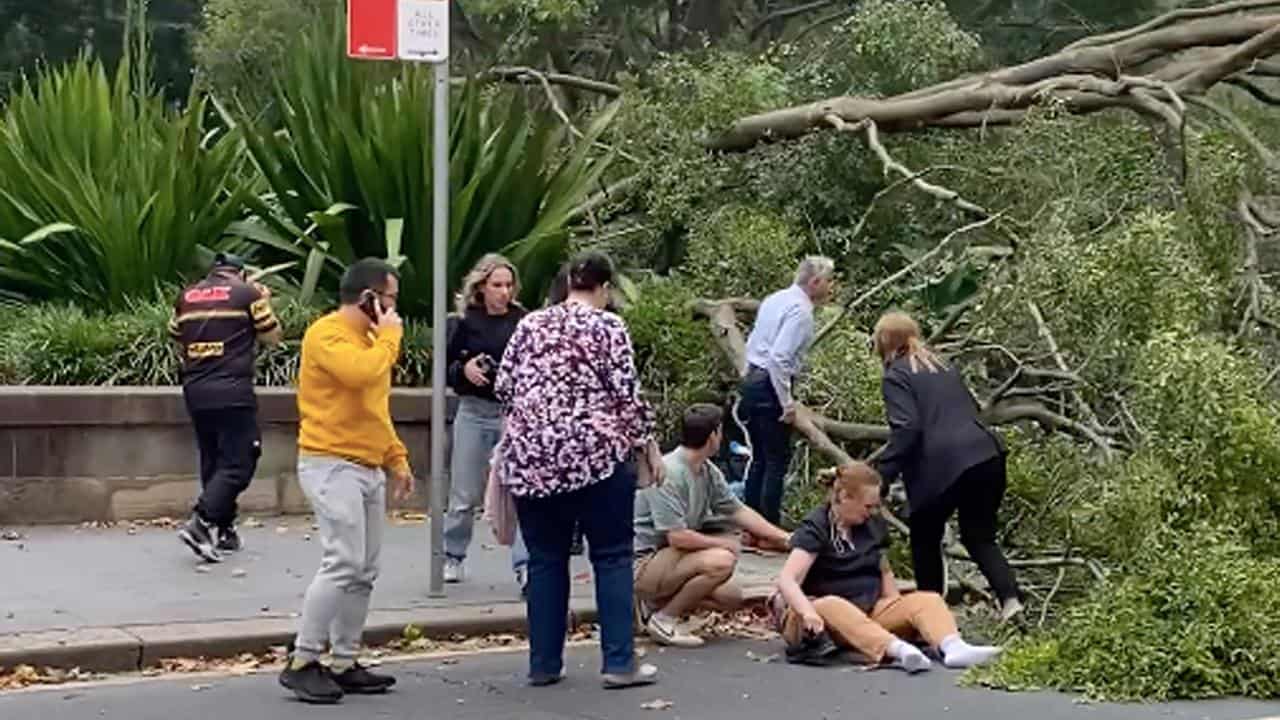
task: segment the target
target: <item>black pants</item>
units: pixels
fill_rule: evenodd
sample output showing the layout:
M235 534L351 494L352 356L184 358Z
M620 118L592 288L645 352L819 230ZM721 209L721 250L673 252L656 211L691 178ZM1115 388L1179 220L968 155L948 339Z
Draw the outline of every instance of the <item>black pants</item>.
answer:
M782 408L767 373L753 369L740 387L741 400L740 411L745 417L752 455L745 483L744 502L770 522L776 524L780 523L784 484L791 458L790 426L781 420Z
M221 528L231 527L236 519L238 497L251 483L262 450L256 408L227 408L221 409L191 411L199 452L202 491L194 509L204 520Z
M914 570L918 589L944 594L944 563L941 546L947 521L958 510L961 541L1001 602L1021 596L1011 567L996 542L997 516L1006 488L1005 457L997 456L964 472L954 485L937 499L921 508L912 508L909 522Z

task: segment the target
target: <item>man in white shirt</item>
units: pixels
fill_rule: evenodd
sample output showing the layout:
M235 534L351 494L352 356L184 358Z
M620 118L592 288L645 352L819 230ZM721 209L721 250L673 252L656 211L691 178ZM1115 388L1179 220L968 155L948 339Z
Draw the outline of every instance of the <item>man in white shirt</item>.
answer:
M682 647L698 647L704 642L678 625L681 617L707 601L724 610L738 609L743 602L742 591L732 580L740 548L737 537L709 532L713 524L722 530L726 521L751 535L757 544L784 551L790 536L736 499L719 469L710 460L720 449L723 431L723 410L713 405L693 405L684 414L681 431L681 446L664 457L665 481L638 493L635 500L636 590L646 631L658 643Z
M747 368L740 389L741 401L740 410L745 416L752 457L746 480L745 501L773 524L780 520L783 486L791 455L789 427L796 417L792 387L815 336L813 315L815 306L826 302L831 295L835 263L828 257L812 256L804 259L798 267L793 285L771 295L762 302L746 347Z

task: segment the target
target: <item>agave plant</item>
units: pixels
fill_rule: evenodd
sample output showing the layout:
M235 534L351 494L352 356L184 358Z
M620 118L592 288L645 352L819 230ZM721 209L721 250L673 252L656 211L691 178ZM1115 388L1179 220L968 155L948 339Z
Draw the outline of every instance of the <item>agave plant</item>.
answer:
M178 281L190 272L244 210L239 174L244 158L240 143L223 131L207 128L205 102L195 99L182 111L168 108L160 94L136 81L128 56L110 78L100 61L84 56L57 69L45 69L11 95L0 125L0 296L68 300L86 308L123 309L131 297L149 296L159 284Z
M333 288L343 266L363 256L387 257L400 265L403 276L400 305L407 314L428 317L431 309L432 151L430 143L432 80L429 68L353 62L342 57L343 33L337 20L305 33L275 76L275 111L280 127L257 124L238 112L246 146L270 190L248 201L258 217L254 221L235 224L232 230L258 245L258 263L282 268L300 284L305 299L317 286ZM448 276L452 291L472 264L487 252L505 252L521 269L527 303L540 298L566 253L574 210L599 181L612 156L596 150L598 138L617 109L613 106L599 113L580 138L571 139L564 124L548 113L534 111L524 94L471 82L454 89L450 105L450 218Z

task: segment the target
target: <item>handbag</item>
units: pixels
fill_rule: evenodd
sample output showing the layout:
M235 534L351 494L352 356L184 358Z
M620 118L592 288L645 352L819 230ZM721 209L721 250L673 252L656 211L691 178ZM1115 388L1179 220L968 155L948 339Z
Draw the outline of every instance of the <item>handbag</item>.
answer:
M484 503L484 515L493 529L497 542L504 546L511 546L514 542L518 523L514 499L509 490L500 480L500 458L499 451L495 449L490 465Z

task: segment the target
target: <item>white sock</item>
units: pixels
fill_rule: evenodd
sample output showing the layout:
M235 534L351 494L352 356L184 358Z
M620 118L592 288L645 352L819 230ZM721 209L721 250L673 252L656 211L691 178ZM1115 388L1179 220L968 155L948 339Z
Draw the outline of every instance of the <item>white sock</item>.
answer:
M993 660L1001 654L1002 648L994 646L974 646L967 643L960 635L956 634L944 639L940 644L939 648L943 656L944 663L948 668L962 669L985 664Z
M893 666L912 674L929 670L933 663L916 647L899 639L894 638L886 652L887 656L893 660Z

